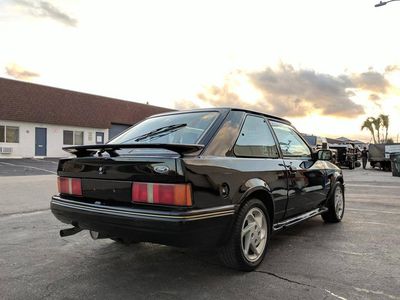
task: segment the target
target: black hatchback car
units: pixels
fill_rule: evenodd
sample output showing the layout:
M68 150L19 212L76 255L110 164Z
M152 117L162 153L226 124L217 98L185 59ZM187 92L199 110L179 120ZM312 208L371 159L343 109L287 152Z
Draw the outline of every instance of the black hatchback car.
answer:
M345 211L344 186L342 171L330 162L331 153L328 149L314 152L292 125L286 120L249 110L226 108L172 112L150 117L128 129L105 145L80 146L63 148L77 157L60 160L58 168L59 195L51 197L51 210L58 220L74 226L60 231L61 236L73 235L83 229L90 230L91 238L109 238L122 243L150 242L185 247L216 247L223 262L230 267L247 271L255 269L264 259L271 233L320 214L326 222L340 222Z

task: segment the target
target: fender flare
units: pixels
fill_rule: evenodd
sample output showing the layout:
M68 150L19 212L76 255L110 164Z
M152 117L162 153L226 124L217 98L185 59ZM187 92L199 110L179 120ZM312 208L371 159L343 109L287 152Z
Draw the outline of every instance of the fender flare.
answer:
M237 206L237 210L241 209L240 208L244 203L251 195L261 191L262 192L266 193L269 197L269 199L265 199L265 202L266 201L270 201L272 207L272 211L271 213L272 217L274 216L275 212L275 204L274 204L271 190L268 184L263 180L259 178L253 178L248 180L241 186L239 190L243 193L240 198L239 202ZM264 199L259 199L263 201L264 201Z

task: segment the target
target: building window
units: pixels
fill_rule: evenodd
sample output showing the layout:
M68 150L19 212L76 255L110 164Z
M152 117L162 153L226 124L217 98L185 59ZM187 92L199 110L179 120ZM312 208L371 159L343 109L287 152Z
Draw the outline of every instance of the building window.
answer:
M84 137L84 132L82 131L72 131L64 130L63 133L63 144L66 145L83 145Z
M0 125L0 142L13 143L19 143L19 127L13 126L6 126L2 125L1 127Z
M83 145L83 131L75 131L74 134L74 144L77 145Z

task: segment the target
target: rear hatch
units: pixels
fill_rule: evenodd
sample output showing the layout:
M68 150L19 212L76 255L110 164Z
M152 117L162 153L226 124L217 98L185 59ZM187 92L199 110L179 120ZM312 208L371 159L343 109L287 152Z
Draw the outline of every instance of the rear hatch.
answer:
M132 186L133 182L181 183L184 183L184 177L181 171L177 167L179 160L179 156L173 155L161 157L143 156L117 157L82 157L60 160L58 171L59 177L76 178L81 178L82 196L84 200L94 202L98 200L102 200L109 204L131 204L132 195Z

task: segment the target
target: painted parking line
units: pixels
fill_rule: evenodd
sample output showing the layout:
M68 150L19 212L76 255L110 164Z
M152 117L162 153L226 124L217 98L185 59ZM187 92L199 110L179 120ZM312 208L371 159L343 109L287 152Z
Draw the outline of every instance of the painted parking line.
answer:
M399 181L399 185L394 186L382 185L370 185L356 184L346 183L346 187L350 187L348 186L355 187L362 187L379 188L385 188L400 189L400 183Z
M32 166L20 165L8 163L2 162L0 162L0 164L12 166L17 167L21 167L33 169L42 171L47 172L53 174L57 174L57 173L52 171L41 168L34 167Z
M387 211L377 210L361 209L350 208L346 208L347 211L352 211L367 212L376 213L393 214L400 215L400 211Z

